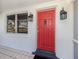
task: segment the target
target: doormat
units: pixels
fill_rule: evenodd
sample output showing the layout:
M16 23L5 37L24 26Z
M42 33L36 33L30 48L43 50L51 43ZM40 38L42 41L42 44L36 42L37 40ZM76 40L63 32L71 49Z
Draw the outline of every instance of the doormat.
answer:
M49 59L44 57L43 57L35 55L34 59Z

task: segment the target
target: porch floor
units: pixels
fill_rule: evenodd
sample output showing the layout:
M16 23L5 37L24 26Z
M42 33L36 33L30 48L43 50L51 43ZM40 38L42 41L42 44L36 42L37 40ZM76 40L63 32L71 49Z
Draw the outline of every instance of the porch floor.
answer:
M27 52L23 51L21 51L7 47L0 45L0 59L33 59L34 57L35 56Z

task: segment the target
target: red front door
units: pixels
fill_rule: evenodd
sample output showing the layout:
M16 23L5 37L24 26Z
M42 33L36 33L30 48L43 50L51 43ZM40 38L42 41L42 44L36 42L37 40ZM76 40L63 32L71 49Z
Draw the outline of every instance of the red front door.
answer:
M38 34L37 47L39 49L50 52L55 52L55 9L51 9L53 10L47 10L39 11L37 12L38 26Z

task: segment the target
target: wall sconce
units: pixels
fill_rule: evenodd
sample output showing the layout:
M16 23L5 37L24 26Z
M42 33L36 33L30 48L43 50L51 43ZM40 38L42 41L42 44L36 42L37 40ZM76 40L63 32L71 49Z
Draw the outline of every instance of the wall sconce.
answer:
M63 20L67 19L67 13L64 9L63 7L62 10L60 12L60 19Z
M31 12L28 16L28 21L33 21L33 14Z

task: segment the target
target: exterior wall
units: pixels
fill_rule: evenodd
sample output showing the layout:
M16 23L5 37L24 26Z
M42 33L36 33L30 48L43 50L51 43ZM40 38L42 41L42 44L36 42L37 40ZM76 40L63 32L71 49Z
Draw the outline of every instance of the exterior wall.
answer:
M66 0L66 1L64 0L63 2L59 2L53 1L49 2L36 5L28 7L20 8L13 10L5 11L1 14L0 15L0 44L3 45L17 49L23 50L31 53L35 51L36 50L37 40L37 28L36 30L37 26L36 11L40 9L47 8L56 7L56 53L57 57L59 57L61 59L73 59L73 41L71 40L75 39L73 37L74 30L73 32L74 29L73 28L74 23L73 25L74 18L72 17L74 17L73 14L73 2L69 2ZM26 12L28 9L28 12L32 12L34 16L33 22L29 22L28 25L28 32L30 33L26 34L11 33L7 33L6 30L6 26L7 22L6 15L11 14L22 12ZM67 19L62 21L61 19L60 21L60 14L59 14L61 9L62 9L63 6L68 13L68 17Z
M78 59L78 0L75 0L74 5L74 41L73 39L74 43L74 59Z
M74 59L78 59L78 43L76 42L74 42Z
M78 39L78 0L75 0L74 5L74 37L77 41Z

